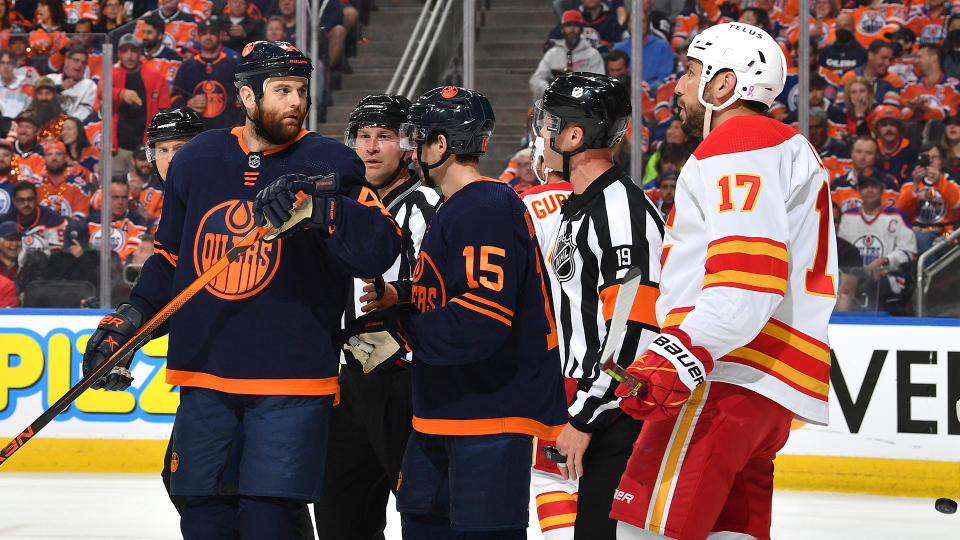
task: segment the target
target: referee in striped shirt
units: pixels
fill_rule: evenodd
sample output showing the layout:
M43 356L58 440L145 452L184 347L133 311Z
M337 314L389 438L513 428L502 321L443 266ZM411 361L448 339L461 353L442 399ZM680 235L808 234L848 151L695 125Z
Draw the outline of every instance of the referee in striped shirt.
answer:
M396 490L403 453L412 428L411 382L409 369L401 366L388 366L365 374L360 364L346 351L347 363L340 368L341 403L332 410L323 492L315 507L317 533L320 540L361 540L382 538L386 522L386 507L391 490ZM347 325L364 314L389 309L402 298L409 302L412 284L411 277L423 236L440 198L437 192L423 185L411 164L411 153L400 150L398 134L400 124L405 122L410 102L402 96L381 94L364 97L351 114L345 135L345 144L355 149L365 164L367 180L376 188L384 206L402 230L401 253L391 268L379 280L354 280L353 301L344 310Z
M624 136L631 113L629 90L620 82L607 76L589 73L566 73L555 79L536 106L536 127L538 136L543 137L546 166L558 171L573 185L573 193L563 205L562 220L546 259L561 289L560 303L554 310L565 345L564 376L576 380L576 390L569 404L569 422L556 441L557 450L567 457L567 467L559 469L566 477L580 482L574 538L615 539L617 522L608 517L615 491L642 424L621 412L614 392L617 385L602 369L601 353L608 338L619 340L614 356L618 364L627 367L659 332L655 314L664 226L659 213L629 176L612 161L610 148ZM641 267L643 279L632 305L626 331L620 335L607 336L621 280L630 267Z

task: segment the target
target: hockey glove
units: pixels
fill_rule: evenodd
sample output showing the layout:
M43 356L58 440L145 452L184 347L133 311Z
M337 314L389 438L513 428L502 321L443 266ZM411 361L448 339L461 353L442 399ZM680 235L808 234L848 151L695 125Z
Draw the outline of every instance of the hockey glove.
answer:
M678 328L671 328L664 331L655 338L647 350L626 369L627 373L642 381L645 392L638 392L636 388L621 383L615 392L618 397L622 397L620 408L635 418L642 420L663 420L676 417L694 389L705 381L707 374L713 369L714 361L708 352L702 347L692 346L688 335Z
M87 344L83 358L83 375L86 376L109 358L136 333L145 320L144 315L130 303L123 303L118 306L116 311L107 315L101 320L97 329L90 338ZM131 354L119 364L112 368L110 372L93 383L91 388L118 391L126 390L131 384L133 379L129 369L133 354Z
M397 320L397 309L392 309L384 312L376 312L365 315L352 322L345 331L343 348L360 364L365 375L377 371L385 370L393 366L407 367L406 355L411 349Z
M336 174L308 177L302 174L287 174L279 177L256 196L253 209L255 222L259 226L272 225L275 229L264 238L267 241L286 237L303 228L316 228L331 235L340 218L339 180Z

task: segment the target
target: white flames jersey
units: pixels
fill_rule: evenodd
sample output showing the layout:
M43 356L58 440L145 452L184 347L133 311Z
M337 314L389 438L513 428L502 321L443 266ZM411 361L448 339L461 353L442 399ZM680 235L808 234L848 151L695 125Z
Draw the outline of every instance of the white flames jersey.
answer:
M561 208L563 203L573 191L572 185L568 182L555 182L534 187L524 192L521 199L527 208L533 224L540 249L545 261L549 259L549 250L562 220ZM560 285L553 272L548 272L551 288L552 302L555 313L560 301ZM565 358L566 343L560 339L558 344L561 359Z
M917 254L917 241L906 214L894 207L886 207L870 218L864 215L862 206L845 212L841 218L838 234L857 248L862 256L862 264L866 265L881 257L887 257L891 268L896 269L914 259Z
M705 347L716 361L708 380L737 384L774 400L808 422L825 424L828 419L828 393L830 356L827 333L829 318L835 303L837 259L828 176L812 146L794 129L767 117L756 115L730 118L709 134L684 166L678 180L674 208L667 220L663 254L661 294L657 303L657 317L662 328L678 326L690 336L692 344Z

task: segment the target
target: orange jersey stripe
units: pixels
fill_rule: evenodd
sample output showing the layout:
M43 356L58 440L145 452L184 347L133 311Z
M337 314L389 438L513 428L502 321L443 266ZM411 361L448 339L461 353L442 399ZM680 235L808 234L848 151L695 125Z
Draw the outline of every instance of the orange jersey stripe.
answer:
M166 369L166 383L173 385L188 386L206 388L231 393L257 395L312 395L316 396L329 395L335 395L335 404L339 402L339 386L337 377L318 379L235 379L223 378L207 373Z
M762 237L751 237L734 235L720 238L709 243L708 246L708 256L717 253L730 252L733 250L750 254L782 254L782 258L786 260L788 258L785 244L774 240ZM729 248L723 246L729 244Z
M659 290L656 286L642 285L638 289L637 294L634 298L629 317L630 321L638 322L653 327L658 328L655 309L656 303L659 296ZM604 320L608 321L612 319L617 296L620 288L620 283L608 287L599 293L602 302Z
M508 326L512 326L512 322L506 318L491 311L480 307L466 301L461 298L457 297L450 300L452 301L450 302L458 304L468 309L487 316L504 323Z
M682 307L671 310L664 319L663 328L674 327L678 327L689 313L695 308L691 306L692 307Z
M776 377L802 393L826 402L829 388L830 350L825 344L798 331L781 322L771 319L764 327L756 338L745 346L731 352L724 359L751 366Z
M487 305L496 309L502 312L509 317L513 317L514 312L493 301L480 297L471 293L464 293L462 297L467 299Z
M422 433L441 435L483 435L505 433L523 433L544 439L555 440L564 426L548 426L532 419L520 417L512 417L481 419L454 420L448 419L425 419L414 416L412 421L414 429Z
M161 248L155 244L154 253L159 254L169 262L173 267L177 266L178 257L172 254Z
M718 272L705 275L704 280L703 288L722 286L775 294L782 296L786 293L787 280L782 278L766 275L762 275L732 270L725 270Z

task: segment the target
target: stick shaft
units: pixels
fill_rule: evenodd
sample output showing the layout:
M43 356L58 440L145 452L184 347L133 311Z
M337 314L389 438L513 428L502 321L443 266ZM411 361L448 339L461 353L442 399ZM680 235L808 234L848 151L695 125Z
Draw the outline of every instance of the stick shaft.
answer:
M149 341L153 332L165 322L191 298L224 270L244 252L274 228L268 225L264 227L256 227L248 233L225 254L152 317L122 346L108 359L103 362L71 388L58 400L25 429L0 450L0 467L14 454L21 448L44 427L62 412L98 379L111 371L114 367Z

